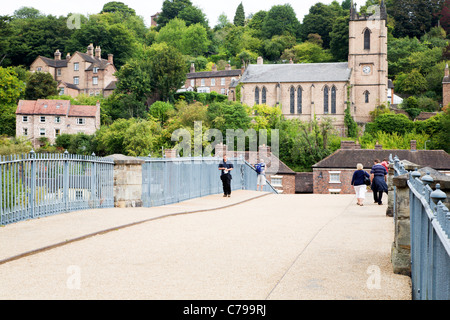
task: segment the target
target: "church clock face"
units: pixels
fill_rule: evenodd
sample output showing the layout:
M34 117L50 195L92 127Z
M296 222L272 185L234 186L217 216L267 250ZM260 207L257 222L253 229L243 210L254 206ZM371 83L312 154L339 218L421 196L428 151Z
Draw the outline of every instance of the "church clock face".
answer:
M371 70L371 67L369 66L364 66L363 69L362 68L364 74L370 74Z

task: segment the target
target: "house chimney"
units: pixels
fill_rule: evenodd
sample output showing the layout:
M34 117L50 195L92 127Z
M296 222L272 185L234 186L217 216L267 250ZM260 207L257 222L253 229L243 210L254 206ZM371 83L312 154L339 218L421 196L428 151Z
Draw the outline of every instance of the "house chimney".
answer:
M355 141L351 140L341 140L340 148L343 149L355 149Z
M67 53L66 58L66 60L69 60L71 57L70 53Z
M95 57L99 59L101 59L101 50L100 46L97 46L95 49Z
M93 56L94 52L94 48L92 42L87 48L87 53L89 56Z
M217 65L215 64L213 64L212 69L212 71L216 72L217 70Z
M382 145L379 144L377 140L375 146L375 150L382 150L383 148L382 149Z
M228 70L226 71L231 70L231 65L229 63L225 66L225 70Z
M445 69L445 77L448 77L450 75L449 70L448 64L446 64Z
M168 158L176 158L176 149L167 149L163 150L165 151L165 157Z
M111 64L113 64L113 54L108 54L108 62Z
M263 59L260 55L257 59L257 63L258 65L262 65L263 63Z
M410 147L411 151L417 151L417 147L416 146L417 144L416 140L411 140L410 143Z
M54 54L54 59L57 60L61 60L61 54L59 50L60 49L57 49Z
M190 73L195 73L195 64L193 63L191 63L190 69Z

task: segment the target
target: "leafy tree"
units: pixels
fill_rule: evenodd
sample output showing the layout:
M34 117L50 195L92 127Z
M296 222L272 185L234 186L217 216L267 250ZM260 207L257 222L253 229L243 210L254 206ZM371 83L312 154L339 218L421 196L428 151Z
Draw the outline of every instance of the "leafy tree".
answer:
M332 31L333 23L338 15L331 7L319 2L311 7L308 14L304 17L301 25L300 32L300 36L302 40L306 40L309 34L317 33L321 36L323 40L323 44L324 48L330 48L330 40L331 42L330 34Z
M348 51L349 41L348 37L349 31L349 17L347 16L345 17L338 17L335 21L332 26L332 30L329 35L330 35L330 50L335 60L340 61L348 61Z
M290 4L286 4L284 5L275 5L268 11L263 23L262 28L263 35L267 38L271 38L276 35L282 35L287 32L297 37L299 35L300 23L297 18L295 12Z
M15 113L18 101L25 87L25 83L18 79L17 74L12 67L4 68L0 67L0 134L5 134L9 136L15 136Z
M156 101L158 102L153 103L150 108L149 110L149 114L156 119L159 120L162 125L172 116L174 115L175 110L173 105L169 103L160 101Z
M292 47L294 48L286 50L283 54L282 58L286 58L292 56L294 62L308 63L312 63L327 62L331 61L333 57L329 51L324 49L318 44L307 41Z
M208 39L207 31L202 25L198 23L199 24L194 24L188 27L185 32L182 41L182 48L181 52L188 55L199 56L207 52L210 42Z
M238 5L238 6L236 10L233 22L235 26L244 26L245 24L245 15L244 8L242 2Z
M113 1L106 3L103 7L102 11L99 13L116 13L118 12L126 16L129 15L136 15L136 14L135 10L129 7L125 4L122 2L116 1Z
M30 100L44 99L50 96L58 94L57 83L53 78L50 73L46 72L34 72L29 75L26 86L25 91L25 99Z
M253 35L258 38L262 39L264 38L264 34L262 30L263 25L265 19L267 15L267 12L263 10L259 10L261 11L256 12L248 22L247 27L251 30Z
M401 92L409 94L415 94L424 92L427 88L427 83L424 77L417 69L413 69L410 73L407 74L403 73L399 74L394 81L395 87L397 88L397 92Z
M193 5L192 4L190 0L164 0L162 7L161 13L159 15L157 21L158 27L157 25L157 30L159 30L167 24L171 20L175 18L177 18L181 11L187 7L191 7Z
M208 29L209 27L208 21L205 14L203 12L200 8L193 6L187 6L179 12L177 18L181 19L186 22L186 26L190 26L192 25L199 24L203 26L204 28Z

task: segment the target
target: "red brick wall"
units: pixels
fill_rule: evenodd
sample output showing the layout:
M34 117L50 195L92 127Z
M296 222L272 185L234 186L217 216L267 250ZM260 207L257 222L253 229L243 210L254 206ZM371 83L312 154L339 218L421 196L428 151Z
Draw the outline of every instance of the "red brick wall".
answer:
M450 83L443 83L443 106L447 106L450 102Z
M330 193L329 189L341 189L340 194L355 194L353 187L351 184L352 177L355 170L351 169L313 169L313 187L314 193L319 194L328 194ZM330 171L340 171L340 183L330 183ZM321 172L323 177L319 177ZM370 173L370 170L365 170L369 173Z

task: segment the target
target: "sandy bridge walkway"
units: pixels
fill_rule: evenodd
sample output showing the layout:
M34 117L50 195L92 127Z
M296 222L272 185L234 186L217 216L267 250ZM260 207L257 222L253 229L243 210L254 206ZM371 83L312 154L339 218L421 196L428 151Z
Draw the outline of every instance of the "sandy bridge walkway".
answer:
M69 213L8 225L0 228L0 299L253 299L410 299L410 281L408 277L393 274L390 259L390 250L393 239L393 220L385 215L385 207L368 203L363 207L356 206L354 195L275 195L249 191L236 191L230 199L215 195L157 208L107 209ZM34 250L59 243L67 243L39 253ZM19 256L25 252L33 253L25 256ZM193 213L171 215L199 210ZM109 231L99 234L94 233L103 230ZM119 228L140 221L144 222Z

